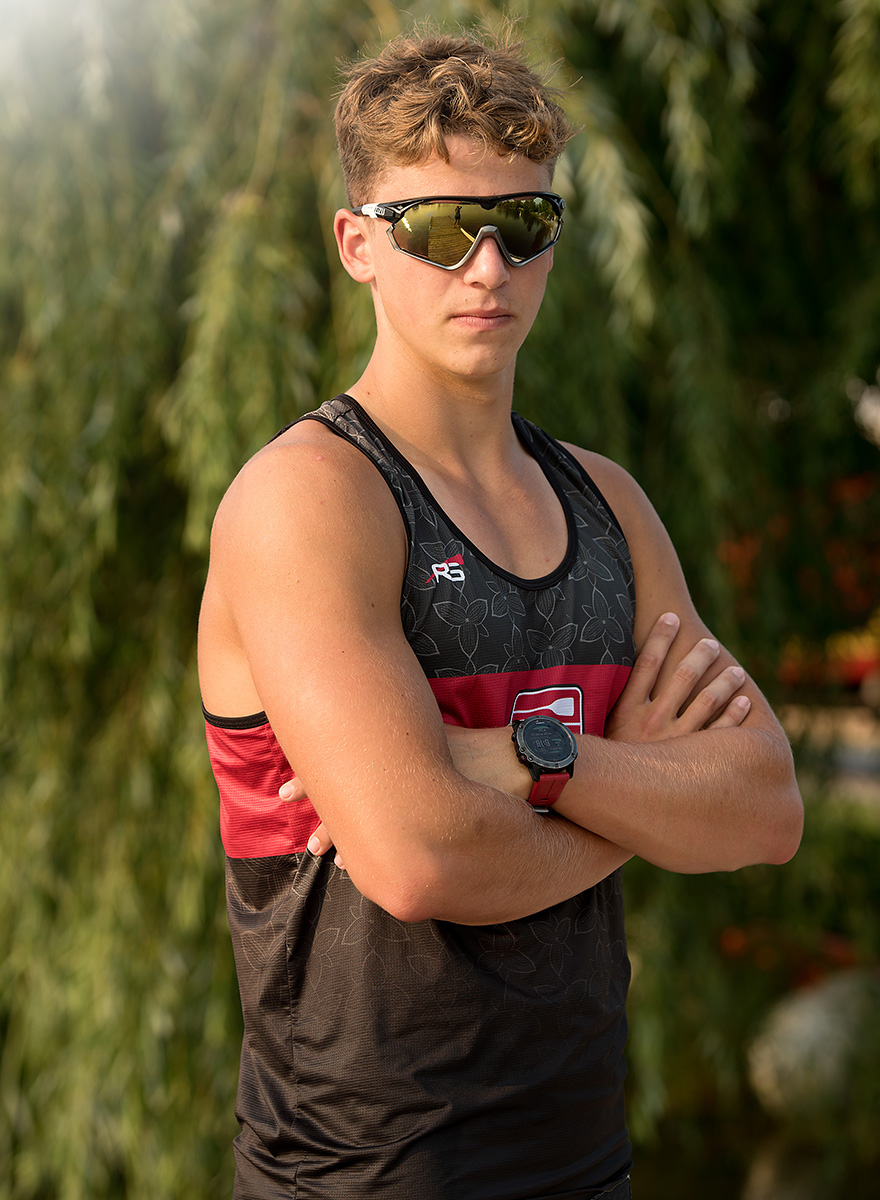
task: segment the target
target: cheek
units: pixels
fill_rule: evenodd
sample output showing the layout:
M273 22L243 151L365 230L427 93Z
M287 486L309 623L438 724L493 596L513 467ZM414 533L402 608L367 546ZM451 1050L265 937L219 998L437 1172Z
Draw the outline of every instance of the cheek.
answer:
M537 276L522 280L521 300L523 311L529 311L533 320L540 309L545 293L548 280L549 267L545 267L540 261L533 266L541 266ZM523 271L528 271L530 267L518 268Z
M436 326L438 316L441 310L439 299L428 287L420 287L411 276L396 282L387 276L379 283L373 285L373 297L378 325L395 330L397 337L404 341L417 341L424 340L432 327Z
M374 295L389 317L393 312L400 319L416 324L425 317L439 312L442 307L442 298L449 283L444 273L432 267L392 251L393 256L400 262L384 262L373 287Z

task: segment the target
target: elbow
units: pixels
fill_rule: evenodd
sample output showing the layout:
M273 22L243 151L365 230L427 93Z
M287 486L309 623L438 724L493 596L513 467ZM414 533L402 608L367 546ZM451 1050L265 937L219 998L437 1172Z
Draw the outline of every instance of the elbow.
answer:
M772 798L763 809L765 815L761 857L758 861L770 865L783 865L792 859L800 845L804 824L804 808L796 778L793 759L787 740L777 754L774 787L770 794Z
M773 753L765 761L765 769L772 782L771 801L764 810L769 819L765 819L762 852L759 861L769 865L783 865L791 860L800 846L804 824L804 808L796 777L792 753L788 741L781 735L773 740Z
M397 889L386 894L377 903L394 918L404 923L413 924L438 917L437 906L432 902L431 897L423 892L418 892L412 889Z
M802 800L796 784L793 783L781 803L777 820L773 823L772 836L769 841L764 861L772 865L783 865L792 859L800 846L804 824L804 812Z
M410 924L438 918L446 906L442 879L429 863L413 862L407 868L391 869L385 864L373 869L368 866L348 871L353 883L364 896L399 921Z

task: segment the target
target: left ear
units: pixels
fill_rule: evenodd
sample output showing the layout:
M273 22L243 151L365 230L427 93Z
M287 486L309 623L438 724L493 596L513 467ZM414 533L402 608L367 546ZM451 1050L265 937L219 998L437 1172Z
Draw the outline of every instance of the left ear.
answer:
M374 278L374 273L371 242L367 235L364 223L371 218L357 216L348 209L341 209L335 214L334 225L334 232L341 262L348 274L357 282L370 283Z

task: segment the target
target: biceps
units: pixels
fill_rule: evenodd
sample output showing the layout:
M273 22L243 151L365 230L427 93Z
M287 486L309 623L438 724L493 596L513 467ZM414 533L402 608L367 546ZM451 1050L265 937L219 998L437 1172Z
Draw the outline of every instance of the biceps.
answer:
M372 639L348 629L342 637L311 628L274 656L270 656L259 672L257 686L274 731L315 806L340 846L365 838L395 838L409 831L430 779L437 779L451 769L442 720L430 687L403 635Z

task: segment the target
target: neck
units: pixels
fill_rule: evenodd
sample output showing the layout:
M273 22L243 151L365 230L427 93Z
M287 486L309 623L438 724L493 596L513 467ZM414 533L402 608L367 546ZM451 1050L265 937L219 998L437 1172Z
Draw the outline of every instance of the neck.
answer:
M407 370L405 366L388 368L374 354L364 373L347 392L362 405L383 431L414 466L428 465L451 471L472 470L475 475L492 463L508 460L518 446L510 421L513 390L514 363L498 375L476 378L467 378Z

